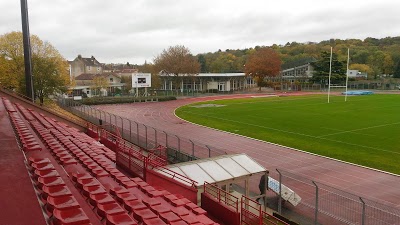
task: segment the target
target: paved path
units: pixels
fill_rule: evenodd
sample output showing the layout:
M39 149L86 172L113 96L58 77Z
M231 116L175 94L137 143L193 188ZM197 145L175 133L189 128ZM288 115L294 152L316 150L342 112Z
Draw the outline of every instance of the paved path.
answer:
M151 102L119 105L109 105L97 106L97 108L131 119L170 133L189 138L198 142L213 146L222 149L227 149L229 153L239 153L243 152L254 158L271 172L271 176L277 178L277 174L275 169L282 169L338 188L375 201L381 202L400 209L400 176L393 175L378 171L349 164L326 158L256 140L219 131L203 127L188 123L178 118L174 114L174 110L180 106L195 102L220 98L236 98L249 97L252 95L232 95L228 96L180 99L175 101L152 103Z

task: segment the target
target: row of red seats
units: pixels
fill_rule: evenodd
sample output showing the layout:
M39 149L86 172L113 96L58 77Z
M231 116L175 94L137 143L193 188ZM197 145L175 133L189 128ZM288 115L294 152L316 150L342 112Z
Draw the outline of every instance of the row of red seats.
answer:
M10 119L13 126L17 135L19 142L23 151L33 151L42 150L42 148L39 143L34 136L31 131L20 116L17 111L8 99L2 98L3 102L6 108L9 113Z
M93 139L65 125L43 115L36 113L35 117L39 120L30 122L45 143L61 164L65 165L62 160L66 157L70 159L72 157L90 172L82 174L74 173L72 179L78 188L100 217L105 219L107 224L119 224L124 221L128 224L137 224L137 221L141 222L146 225L165 224L183 225L192 224L200 225L205 224L211 225L216 223L207 217L207 212L182 196L172 194L160 188L156 188L151 186L140 178L130 178L123 174L110 163L110 158L106 156L107 150L112 152L115 158L115 153L101 145ZM109 194L106 189L95 177L100 177L96 171L105 171L104 175L112 177L120 186L111 187ZM64 200L73 201L68 198L58 200L60 201ZM59 179L54 179L53 182L58 183ZM61 193L66 191L59 188ZM43 126L43 123L47 124L47 128Z
M28 160L34 183L37 188L41 193L40 195L45 208L51 217L50 216L52 224L57 225L86 225L91 224L89 219L73 195L48 158L38 158L30 157Z

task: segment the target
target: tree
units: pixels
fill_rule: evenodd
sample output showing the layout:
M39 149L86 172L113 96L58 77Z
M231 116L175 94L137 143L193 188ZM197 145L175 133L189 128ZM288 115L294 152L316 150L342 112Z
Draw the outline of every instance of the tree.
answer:
M396 78L400 78L400 60L399 62L398 60L397 65L394 72L393 77Z
M349 69L355 70L359 70L358 71L367 73L368 78L373 72L373 70L366 64L351 64L349 67Z
M99 93L100 96L102 96L102 90L107 88L109 85L109 83L105 76L97 75L93 78L93 84L92 86L96 93Z
M312 79L314 82L318 82L327 84L329 79L330 61L330 53L325 51L321 53L320 59L315 62L310 63L314 67L314 71ZM339 61L337 57L337 54L333 53L332 56L331 78L331 83L336 83L345 81L346 77L346 71L345 67L346 63Z
M196 58L192 55L189 49L182 45L178 45L174 46L170 46L168 49L164 49L161 54L154 58L154 62L155 66L158 70L158 71L162 71L169 76L171 75L174 77L175 85L174 85L176 89L180 89L180 81L179 76L189 75L192 76L200 72L200 65Z
M31 35L30 39L31 45L32 60L33 78L35 94L39 99L41 104L43 104L44 99L57 92L65 92L69 81L68 67L67 62L55 48L48 41L42 41L37 35ZM3 86L15 88L20 94L26 94L25 83L22 32L12 32L0 36L0 52L1 58L5 59L6 67L9 72L9 75L0 73Z
M244 71L245 71L246 76L251 76L256 81L260 92L265 77L273 77L278 76L281 66L281 60L277 52L273 49L263 47L265 48L260 48L254 52L250 54L246 62Z

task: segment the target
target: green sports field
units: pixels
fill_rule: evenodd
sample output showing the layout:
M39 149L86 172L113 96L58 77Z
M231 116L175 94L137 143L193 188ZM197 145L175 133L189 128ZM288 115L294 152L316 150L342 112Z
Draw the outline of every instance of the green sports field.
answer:
M176 114L183 119L199 124L234 133L287 146L306 151L394 173L400 174L400 95L390 94L375 94L364 96L349 96L348 101L344 103L344 96L331 96L331 103L328 104L326 95L251 98L203 102L185 106L176 110Z

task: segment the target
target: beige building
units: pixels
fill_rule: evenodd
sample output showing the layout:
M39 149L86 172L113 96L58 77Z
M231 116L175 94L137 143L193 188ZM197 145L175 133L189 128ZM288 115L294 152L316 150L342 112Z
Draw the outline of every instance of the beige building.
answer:
M94 56L92 56L89 58L84 58L80 55L78 55L73 61L69 61L70 69L70 74L71 78L74 78L82 74L101 74L103 71L102 65L100 62L96 60Z
M71 95L76 99L81 99L82 97L105 96L112 96L115 94L121 93L125 88L124 83L121 83L121 78L111 73L105 73L101 74L82 74L76 77L75 76L75 81L76 85L70 89L72 89ZM102 88L97 87L95 83L95 78L103 78L107 82L107 86Z

